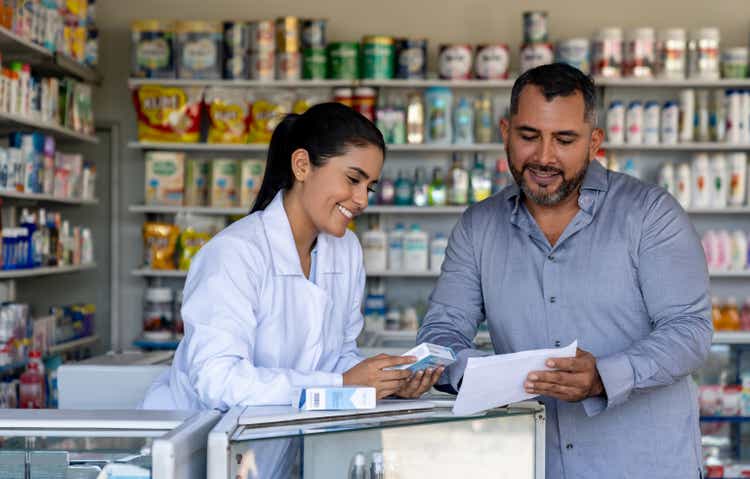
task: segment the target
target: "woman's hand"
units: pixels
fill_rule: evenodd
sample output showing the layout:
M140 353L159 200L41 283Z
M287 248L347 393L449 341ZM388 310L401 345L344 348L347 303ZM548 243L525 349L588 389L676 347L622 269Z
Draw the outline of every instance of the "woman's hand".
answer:
M411 372L407 370L385 370L388 368L406 364L412 364L416 361L416 357L394 356L379 354L381 355L366 359L350 369L343 374L343 384L349 386L368 386L376 388L377 399L381 399L396 393L407 383L407 379L411 376Z
M414 373L409 380L405 382L400 390L396 391L397 396L405 398L419 398L433 386L438 380L446 368L440 367L435 369L429 368Z

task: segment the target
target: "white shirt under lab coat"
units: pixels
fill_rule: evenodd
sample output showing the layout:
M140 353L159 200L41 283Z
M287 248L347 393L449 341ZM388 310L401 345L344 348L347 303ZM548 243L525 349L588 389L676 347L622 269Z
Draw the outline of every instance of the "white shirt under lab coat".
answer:
M317 237L316 284L304 276L280 192L265 210L248 216L232 224L209 241L194 258L185 284L182 311L185 335L176 352L171 368L152 385L142 405L145 409L227 409L235 405L259 406L289 404L292 389L307 386L342 386L342 374L362 360L356 345L356 339L364 325L360 309L365 279L361 248L355 235L350 230L341 238L321 233Z

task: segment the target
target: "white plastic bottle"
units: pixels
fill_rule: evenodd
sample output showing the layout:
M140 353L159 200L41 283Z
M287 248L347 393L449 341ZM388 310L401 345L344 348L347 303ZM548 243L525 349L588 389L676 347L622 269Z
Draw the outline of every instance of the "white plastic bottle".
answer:
M367 479L367 471L366 456L361 452L357 452L354 457L350 469L349 479Z
M398 223L392 231L388 235L388 269L394 271L400 271L404 269L404 241L405 229L402 223Z
M437 233L432 240L430 246L430 269L433 271L440 271L445 257L445 252L447 248L448 242L447 238L441 233Z
M727 143L734 144L738 144L741 142L744 128L744 122L741 117L742 113L742 93L736 90L728 90L726 93L727 115L725 141Z
M719 153L714 155L711 162L711 207L716 208L727 208L729 175L726 159L724 154Z
M734 271L741 271L745 269L747 264L748 238L743 231L736 231L731 234L730 269Z
M660 125L661 109L659 103L655 101L650 101L645 104L644 112L643 143L649 145L658 144L660 136Z
M413 224L409 232L404 235L404 269L407 271L428 271L428 234L420 229L419 225Z
M692 195L691 193L692 206L699 208L706 208L711 206L712 195L711 180L712 171L710 165L708 154L704 153L695 154L692 164Z
M625 143L625 109L624 104L620 101L615 100L610 105L607 112L606 122L607 130L607 139L609 143L619 145Z
M715 268L720 271L724 271L728 270L730 265L731 245L732 242L730 233L726 230L720 230L717 234L717 248L716 253Z
M678 105L671 101L667 101L664 105L661 111L660 131L661 141L662 144L677 144L679 141L679 128L680 114Z
M746 194L747 172L747 154L743 152L738 152L730 154L730 161L729 199L728 203L733 206L740 206L744 203Z
M680 142L692 142L694 137L695 102L695 91L691 89L685 89L680 92Z
M678 166L676 173L676 193L675 197L683 208L689 208L691 204L691 171L690 167L687 163L683 163Z
M671 162L667 162L662 165L659 174L659 185L663 188L673 196L677 195L676 194L675 175L675 170L673 165Z
M379 229L379 227L374 227L376 228L366 231L362 236L363 252L365 269L370 272L386 271L387 267L387 236L385 232Z
M643 104L639 101L633 101L628 106L626 114L626 140L627 144L643 144L644 111Z

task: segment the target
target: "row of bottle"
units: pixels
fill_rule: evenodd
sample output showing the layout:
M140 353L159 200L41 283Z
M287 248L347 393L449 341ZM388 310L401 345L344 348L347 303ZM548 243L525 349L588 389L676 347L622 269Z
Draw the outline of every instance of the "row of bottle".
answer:
M439 271L443 261L448 241L445 235L441 233L435 234L431 240L429 234L421 229L418 224L412 224L408 232L403 224L397 224L395 228L389 232L384 231L377 225L362 234L361 239L363 249L365 269L369 272L388 271L409 271L414 272Z
M384 479L386 475L384 460L382 451L373 451L371 455L371 461L368 468L366 455L362 452L357 452L351 460L349 475L349 479ZM389 471L388 477L395 477L393 471Z
M712 93L708 90L685 89L680 92L679 102L668 101L661 105L655 101L631 101L626 107L623 101L615 100L609 105L606 116L606 130L608 142L612 144L674 144L692 142L724 142L734 144L743 144L750 143L750 90L717 90Z
M659 173L659 184L674 196L684 208L723 208L729 206L740 206L748 204L747 173L747 153L713 154L697 153L690 164L682 163L676 166L668 162L663 164Z
M424 314L426 305L422 302L409 306L403 307L398 304L389 304L386 298L384 285L382 281L375 281L369 284L368 291L364 304L365 327L367 331L371 332L388 331L416 331L421 323L420 319Z
M737 299L730 297L723 301L715 297L712 300L712 320L715 331L750 331L750 296L746 299L741 309L738 306Z
M20 216L19 227L2 228L2 269L7 270L54 266L63 266L83 264L89 264L94 261L93 250L93 240L90 228L71 227L67 220L62 220L60 213L53 213L47 214L46 210L40 209L36 212L31 212L24 207Z
M475 98L464 96L454 98L451 88L443 87L430 87L425 90L424 95L416 92L410 94L405 98L397 93L387 97L381 93L375 113L375 122L388 144L459 144L490 143L499 139L499 122L495 120L501 116L494 112L493 102L489 94L484 93Z
M394 181L389 171L385 172L376 192L370 193L369 204L412 206L434 206L474 204L483 200L505 187L512 181L508 171L507 163L504 158L497 160L493 171L487 168L481 155L475 155L474 165L470 170L466 168L465 163L458 154L454 154L452 165L447 174L439 166L433 169L431 182L427 177L425 168L417 167L411 180L402 168Z
M707 230L701 239L708 267L710 271L743 271L750 268L750 244L748 236L745 232L739 230L731 232L724 230Z

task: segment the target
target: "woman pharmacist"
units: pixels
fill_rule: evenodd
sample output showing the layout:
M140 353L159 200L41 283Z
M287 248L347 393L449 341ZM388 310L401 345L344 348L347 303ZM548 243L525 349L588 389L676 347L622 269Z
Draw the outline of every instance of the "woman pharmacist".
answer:
M289 405L291 392L298 387L355 385L376 387L378 399L388 396L419 397L437 381L443 369L414 374L386 368L411 363L415 359L383 355L362 360L355 342L364 324L360 309L365 281L361 248L355 235L346 226L367 207L368 191L376 184L384 161L385 145L381 134L369 120L348 107L334 102L314 106L302 115L288 115L272 134L264 179L251 214L226 228L203 247L192 263L186 282L182 310L186 333L175 354L172 367L153 383L142 405L146 409L227 409L235 405Z

